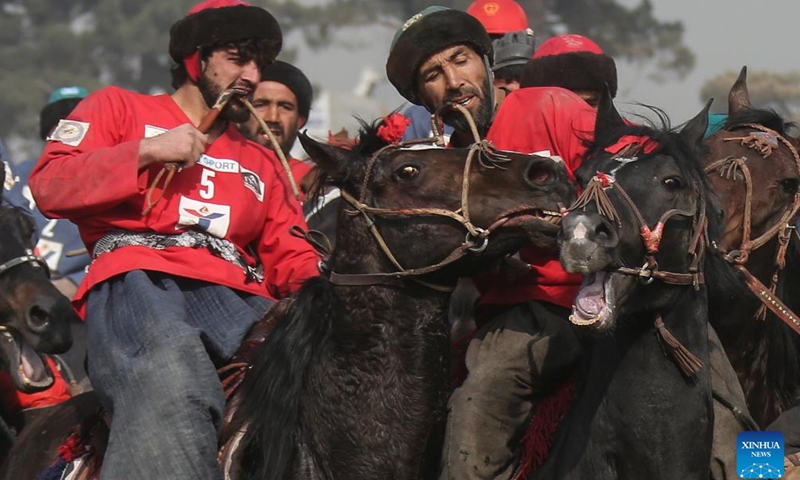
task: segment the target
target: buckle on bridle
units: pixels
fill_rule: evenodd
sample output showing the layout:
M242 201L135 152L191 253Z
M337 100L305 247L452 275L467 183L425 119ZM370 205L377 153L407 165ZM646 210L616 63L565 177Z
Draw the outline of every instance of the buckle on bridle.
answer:
M489 240L487 235L482 235L487 231L479 227L475 227L475 231L479 234L473 237L472 232L467 232L465 239L465 244L473 244L473 246L469 247L469 251L476 253L480 253L484 251L488 246ZM478 242L476 246L476 241Z
M645 262L643 266L639 269L638 278L639 282L643 285L647 285L651 284L654 280L653 273L650 266L650 262Z

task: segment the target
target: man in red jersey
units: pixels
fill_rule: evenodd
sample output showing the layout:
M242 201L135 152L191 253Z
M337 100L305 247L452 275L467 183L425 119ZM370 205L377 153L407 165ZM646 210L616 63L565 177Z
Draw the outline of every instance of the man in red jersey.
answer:
M249 112L237 98L232 98L207 133L197 129L222 92L233 86L251 94L259 81L259 68L272 61L281 49L282 39L278 22L265 10L238 0L205 0L170 28L169 54L177 64L172 70L173 95L146 96L108 86L89 96L53 132L29 181L40 210L51 217L68 218L76 223L93 260L74 302L87 319L89 377L104 406L113 414L113 423L102 475L103 479L222 479L217 463L217 437L223 421L224 397L215 368L234 353L245 333L273 301L295 290L305 279L318 274L318 257L306 243L289 235L291 225L304 225L300 207L287 188L274 153L244 138L233 124L248 119ZM182 166L168 183L158 174L168 162Z

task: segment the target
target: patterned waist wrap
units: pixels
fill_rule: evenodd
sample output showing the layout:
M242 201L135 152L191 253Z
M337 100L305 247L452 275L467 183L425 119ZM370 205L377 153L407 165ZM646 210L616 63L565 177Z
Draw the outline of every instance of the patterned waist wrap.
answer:
M246 278L245 282L249 283L253 281L260 283L264 280L262 265L258 263L254 266L249 265L245 258L229 240L218 238L202 232L188 230L176 235L169 235L153 233L139 233L117 230L108 233L99 239L93 250L93 258L97 259L101 255L125 246L141 246L157 250L161 250L171 247L206 248L214 255L227 261L241 268Z

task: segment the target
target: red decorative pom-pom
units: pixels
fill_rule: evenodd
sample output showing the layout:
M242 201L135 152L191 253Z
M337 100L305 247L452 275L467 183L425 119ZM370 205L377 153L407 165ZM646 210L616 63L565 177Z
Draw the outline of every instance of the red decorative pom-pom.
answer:
M407 117L399 113L393 113L385 117L377 132L377 136L388 143L396 143L400 141L411 122Z

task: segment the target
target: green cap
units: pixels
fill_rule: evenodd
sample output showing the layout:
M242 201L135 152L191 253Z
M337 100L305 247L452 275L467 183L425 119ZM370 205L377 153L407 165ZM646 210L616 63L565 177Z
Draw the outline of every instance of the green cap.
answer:
M58 101L66 99L80 99L84 98L88 96L88 92L85 88L81 87L73 86L63 87L59 88L52 92L48 100L47 104L51 104Z

